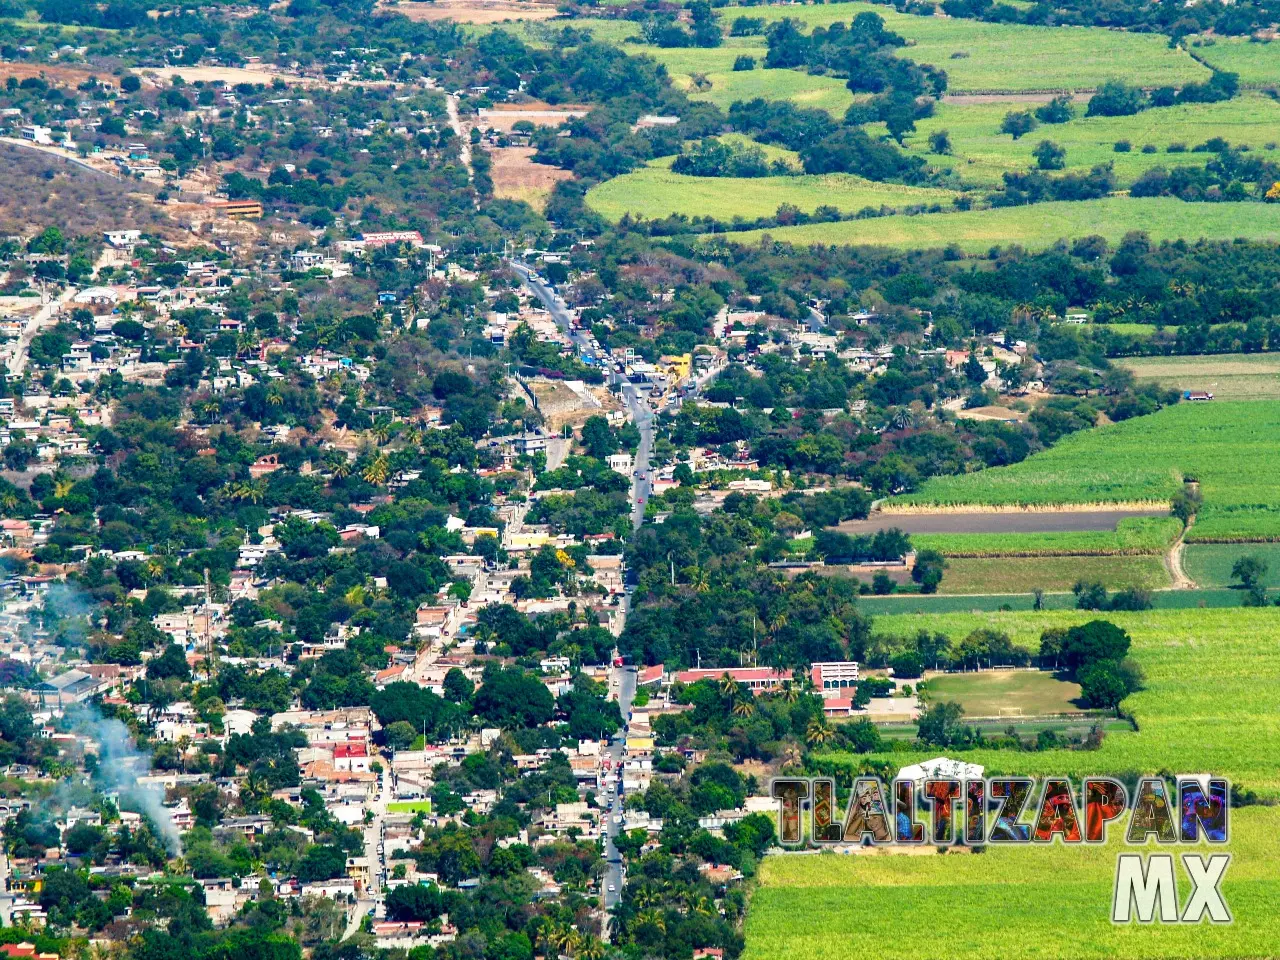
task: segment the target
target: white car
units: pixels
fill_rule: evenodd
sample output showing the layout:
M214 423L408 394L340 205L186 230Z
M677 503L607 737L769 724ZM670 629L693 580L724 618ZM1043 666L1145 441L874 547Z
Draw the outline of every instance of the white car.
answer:
M613 884L609 884L608 887L608 892L612 893L616 892L616 886Z

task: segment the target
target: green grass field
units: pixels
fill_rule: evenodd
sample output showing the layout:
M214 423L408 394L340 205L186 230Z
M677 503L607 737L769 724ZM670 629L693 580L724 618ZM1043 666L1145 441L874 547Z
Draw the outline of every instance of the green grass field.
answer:
M652 219L678 213L689 217L708 216L729 223L736 217L750 219L773 216L782 203L792 204L808 214L825 203L850 214L869 207L903 209L912 205L949 204L956 194L943 189L911 187L877 182L846 174L783 176L748 178L690 177L671 172L672 157L659 159L636 171L608 180L588 191L587 205L610 220L617 220L627 213Z
M1139 733L1107 739L1097 751L1051 750L1027 754L992 750L961 751L963 759L984 765L989 773L1060 774L1075 776L1133 771L1212 772L1271 797L1280 797L1280 713L1275 708L1274 690L1280 681L1280 654L1273 640L1280 628L1280 608L1161 610L1101 615L1132 634L1131 654L1144 670L1147 687L1125 699L1124 706L1137 720ZM1004 631L1018 644L1034 650L1044 629L1082 623L1100 615L1083 611L1045 611L876 616L876 633L909 636L922 629L944 632L955 644L979 626ZM883 755L899 766L925 758L924 752Z
M1170 586L1170 577L1159 556L1064 556L1059 557L951 558L938 592L945 594L980 594L1029 593L1038 588L1050 592L1066 592L1079 580L1100 582L1109 588L1135 586L1153 589Z
M1027 533L962 533L914 534L912 540L917 549L935 549L949 557L1039 557L1092 555L1098 557L1155 554L1165 551L1181 531L1181 522L1173 518L1132 517L1120 520L1114 531L1074 531Z
M1186 547L1183 556L1183 569L1199 586L1206 587L1238 586L1239 582L1231 578L1232 565L1241 557L1250 556L1261 558L1269 567L1262 581L1268 588L1280 587L1280 544L1272 543L1241 544L1192 544Z
M926 699L931 702L957 702L964 708L966 717L1000 717L1003 710L1017 709L1026 717L1078 712L1084 708L1076 702L1081 695L1080 685L1037 670L994 670L976 673L942 675L928 679Z
M761 18L769 22L789 17L805 22L810 28L840 22L849 23L859 12L874 12L884 19L887 26L907 39L910 44L900 52L918 63L929 63L947 71L950 92L982 91L1089 90L1110 78L1121 78L1145 86L1175 85L1208 78L1209 72L1182 50L1169 50L1165 38L1155 35L1076 27L1041 27L989 23L968 19L918 16L899 13L887 5L853 2L812 5L786 5L722 8L717 12L727 28L737 16Z
M1280 875L1274 868L1280 832L1280 810L1256 807L1232 811L1230 851L1235 855L1221 886L1236 922L1219 925L1112 924L1109 919L1117 855L1123 848L1121 832L1112 828L1108 846L1073 845L989 847L984 855L856 856L778 856L765 858L747 921L744 960L863 960L911 960L941 956L964 960L1074 957L1083 960L1182 960L1273 956L1280 933ZM1191 885L1180 876L1182 902Z
M1101 235L1114 244L1132 230L1146 230L1153 241L1244 238L1280 241L1280 205L1249 203L1187 203L1171 198L1145 198L1111 197L1092 201L1039 203L1029 206L848 221L736 232L722 235L727 241L757 244L766 234L775 241L803 245L857 245L911 248L954 246L968 252L984 252L993 246L1020 245L1029 249L1045 249L1059 240Z
M419 801L401 801L391 802L387 804L387 809L389 813L430 813L432 805L430 800L421 800Z
M799 106L825 110L840 119L855 99L843 79L827 76L820 76L789 69L762 69L765 50L753 53L758 64L755 70L734 72L731 68L709 72L702 71L710 89L693 89L692 79L678 78L691 99L711 102L726 112L734 102L763 98L770 100L788 100Z
M1118 186L1126 188L1144 172L1154 167L1203 166L1212 154L1190 152L1192 148L1216 136L1265 152L1266 144L1280 142L1280 104L1259 93L1248 93L1225 103L1185 105L1144 111L1127 117L1084 117L1088 95L1076 98L1076 118L1064 124L1042 125L1017 141L998 131L1003 118L1010 110L1024 110L1033 105L1015 102L941 103L933 116L922 120L906 142L909 150L940 170L950 170L967 185L994 187L1000 185L1002 172L1034 168L1036 161L1031 153L1042 140L1050 140L1066 150L1066 170L1081 172L1108 161L1114 165ZM946 129L952 144L952 156L930 154L928 136ZM1120 140L1129 140L1132 150L1118 154L1113 147ZM1170 144L1183 144L1188 153L1167 153ZM1144 144L1158 148L1156 153L1142 153Z
M1280 398L1280 354L1224 354L1220 355L1136 358L1118 361L1133 372L1139 381L1153 381L1163 387L1181 390L1208 390L1214 394L1216 400L1243 400Z
M861 610L874 616L891 615L914 616L925 618L940 614L955 613L981 613L998 612L1006 608L1011 611L1032 611L1034 599L1032 593L1023 594L959 595L936 594L932 595L906 594L860 597L858 603ZM1154 609L1165 611L1208 609L1240 608L1243 596L1239 590L1225 588L1155 591L1151 596ZM1046 593L1043 598L1044 610L1075 610L1076 597L1070 593Z
M1214 68L1237 73L1242 84L1273 85L1280 76L1280 44L1273 42L1258 42L1245 37L1222 36L1211 38L1188 38L1195 55Z
M953 477L936 477L927 482L918 493L894 499L893 505L1022 505L1166 502L1186 478L1198 479L1205 503L1187 539L1266 539L1280 536L1280 497L1280 449L1274 440L1280 430L1280 402L1216 402L1174 405L1155 414L1073 434L1019 464Z

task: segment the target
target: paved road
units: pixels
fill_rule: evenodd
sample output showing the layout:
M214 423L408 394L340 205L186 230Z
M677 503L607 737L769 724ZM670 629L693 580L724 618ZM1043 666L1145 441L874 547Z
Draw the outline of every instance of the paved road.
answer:
M607 915L605 925L611 923L611 912L620 901L625 877L621 859L613 840L622 828L614 819L622 815L625 797L620 774L620 768L626 757L625 744L632 701L636 688L636 670L632 667L614 667L613 673L618 683L617 689L619 706L624 722L623 729L608 748L607 755L613 762L613 767L608 773L612 785L616 787L616 799L608 815L605 844L606 865L603 900Z
M605 357L592 346L587 332L573 329L572 316L566 306L544 282L534 279L534 270L517 260L510 260L511 265L548 311L556 323L570 338L581 354L597 364L605 374L610 384L618 384L629 415L640 431L641 438L635 459L632 492L632 522L636 529L643 523L644 503L648 500L652 485L651 460L653 441L653 415L647 403L647 386L631 384L605 363Z
M381 776L381 789L375 801L369 807L374 812L374 818L364 829L364 854L371 867L370 880L361 892L348 920L348 924L343 936L344 941L358 932L363 918L372 910L376 910L382 899L382 888L385 877L385 860L383 842L383 819L387 811L387 805L391 799L391 771L385 770Z

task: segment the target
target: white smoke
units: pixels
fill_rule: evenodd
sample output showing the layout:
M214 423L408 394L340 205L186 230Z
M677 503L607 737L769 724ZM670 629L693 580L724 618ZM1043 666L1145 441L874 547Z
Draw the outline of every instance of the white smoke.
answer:
M94 709L79 710L75 718L76 727L100 744L98 775L107 788L118 793L121 799L130 801L153 822L169 852L176 855L181 852L181 835L173 820L171 811L164 805L163 789L154 784L139 784L138 778L148 775L152 768L152 759L149 753L140 749L127 726L118 719L101 717Z

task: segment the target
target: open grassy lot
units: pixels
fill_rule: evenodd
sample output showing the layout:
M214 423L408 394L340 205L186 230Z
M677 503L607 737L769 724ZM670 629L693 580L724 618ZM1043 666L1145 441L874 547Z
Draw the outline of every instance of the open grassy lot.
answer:
M1207 79L1209 72L1182 50L1170 50L1162 36L1080 27L1041 27L988 23L968 19L904 15L883 4L847 2L816 5L784 5L720 9L719 16L727 28L738 15L774 21L792 16L812 27L850 21L859 13L870 11L882 16L888 27L909 40L901 54L921 63L929 63L947 71L951 92L981 92L1091 89L1110 78L1121 78L1143 86L1178 85L1190 81Z
M1192 544L1186 547L1183 556L1183 570L1200 586L1207 587L1240 585L1238 581L1232 579L1231 570L1235 562L1243 556L1253 556L1262 560L1269 566L1262 582L1269 587L1280 587L1280 544L1272 543L1240 544Z
M420 800L418 801L403 801L391 802L387 804L387 809L389 813L431 813L431 800Z
M1027 109L1029 104L1009 101L938 104L934 116L919 121L917 131L906 139L909 151L922 157L935 168L952 171L969 185L998 186L1003 172L1033 168L1036 162L1031 153L1042 140L1050 140L1065 149L1067 171L1086 171L1098 164L1113 163L1119 187L1128 187L1145 171L1154 167L1203 166L1213 154L1190 152L1192 148L1215 136L1265 152L1265 146L1280 141L1280 104L1259 93L1247 93L1233 100L1215 104L1192 104L1149 110L1127 117L1084 117L1088 95L1076 98L1077 118L1063 124L1043 125L1017 141L998 130L1007 112ZM928 136L940 130L947 131L953 147L949 157L929 153ZM1133 148L1126 153L1114 150L1117 141L1128 141ZM1167 153L1169 145L1182 144L1188 152ZM1143 146L1155 146L1156 153L1142 153Z
M634 172L604 182L587 193L588 206L613 221L628 213L648 218L659 218L675 213L690 217L709 216L729 223L736 217L751 219L773 215L782 203L791 204L808 213L825 204L853 214L867 207L902 209L915 205L949 204L956 194L946 190L881 183L846 174L778 176L755 178L698 178L673 173L670 169L673 157L659 159Z
M1125 556L1163 553L1176 538L1181 529L1181 522L1171 517L1150 518L1135 517L1121 520L1114 530L1088 530L1015 533L1001 532L912 534L912 540L917 549L935 549L952 558L1033 557L1055 557L1092 555L1096 557Z
M1254 807L1232 811L1230 849L1234 858L1221 886L1234 917L1234 924L1116 925L1109 918L1117 855L1124 847L1120 830L1111 829L1108 845L989 847L985 855L859 856L778 856L765 858L747 921L745 960L787 957L796 960L848 960L870 958L912 960L942 955L960 960L1072 957L1087 960L1178 960L1274 956L1280 925L1274 905L1280 897L1280 875L1274 870L1280 810ZM1184 902L1190 885L1182 875L1180 891Z
M1102 616L1128 631L1134 642L1130 652L1145 672L1146 688L1124 700L1124 707L1136 718L1140 732L1130 736L1107 738L1097 751L1049 750L1032 754L989 750L962 751L963 759L986 766L988 773L1062 774L1074 776L1132 771L1213 772L1270 796L1280 796L1280 713L1276 712L1274 691L1280 680L1280 652L1273 640L1280 627L1280 608L1242 609L1167 610L1100 614L1081 611L1003 612L876 616L875 631L882 634L912 635L921 628L947 634L955 644L979 626L1004 631L1019 645L1037 649L1041 632L1048 627L1066 627ZM924 757L916 752L885 756L899 766Z
M968 717L998 717L1002 710L1019 710L1023 716L1049 715L1081 711L1082 706L1076 702L1081 695L1081 688L1076 683L1060 679L1049 673L1037 670L994 670L975 673L938 675L927 680L927 700L934 702L950 701L960 703Z
M1193 37L1188 39L1195 55L1214 68L1238 73L1242 84L1263 85L1274 85L1280 77L1280 43L1255 41L1246 37L1221 36L1210 38Z
M981 505L1096 504L1112 502L1167 501L1186 478L1198 479L1205 503L1187 539L1266 539L1280 536L1280 512L1278 508L1280 449L1274 441L1280 428L1280 402L1255 401L1178 404L1147 416L1073 434L1019 464L953 477L933 478L917 493L894 499L892 505Z
M975 594L1028 593L1036 589L1057 592L1067 592L1079 580L1100 582L1110 588L1129 586L1158 588L1170 586L1170 578L1161 558L1157 556L1115 557L1065 556L1055 557L958 558L948 560L949 565L938 591L945 594Z
M1215 400L1234 400L1280 398L1280 354L1221 354L1204 356L1132 358L1117 361L1134 372L1138 381L1154 381L1163 387L1181 390L1209 390L1215 395Z
M1029 249L1045 249L1060 240L1100 235L1115 244L1130 230L1146 230L1154 242L1181 239L1280 239L1280 205L1241 202L1235 203L1193 204L1170 198L1145 198L1111 197L1092 201L1043 203L1018 207L861 220L737 232L724 235L730 241L755 244L766 234L778 241L802 245L875 245L906 248L955 246L968 252L983 252L993 246L1021 245Z

